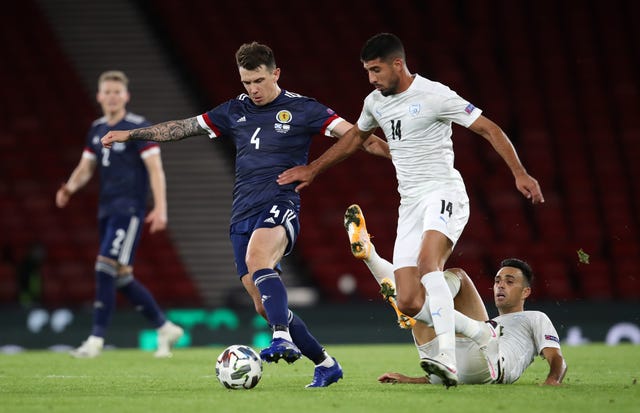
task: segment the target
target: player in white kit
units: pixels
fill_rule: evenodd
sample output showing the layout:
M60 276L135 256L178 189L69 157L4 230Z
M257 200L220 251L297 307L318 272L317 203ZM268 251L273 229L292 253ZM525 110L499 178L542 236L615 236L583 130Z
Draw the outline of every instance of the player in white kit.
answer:
M544 202L538 182L526 172L513 146L501 128L481 114L480 110L444 85L410 73L406 65L404 48L399 38L392 34L381 33L366 41L361 53L361 60L371 83L376 89L367 96L358 122L342 139L309 165L296 167L283 172L277 180L281 185L298 182L297 191L309 185L319 173L351 155L379 127L383 130L388 142L398 182L398 190L401 198L393 262L397 292L397 305L401 311L424 323L432 323L437 336L438 354L420 361L422 368L441 377L446 386L452 386L458 383L455 347L455 320L452 297L444 278L443 269L468 220L469 214L469 203L463 179L453 165L452 122L466 127L488 140L510 168L519 191L534 203ZM483 333L485 339L481 349L486 352L497 332L487 323ZM351 248L365 256L368 251L357 243ZM490 371L497 375L497 366L487 357Z
M500 315L490 321L483 302L473 282L464 270L457 268L445 270L444 276L454 300L455 309L456 339L455 349L459 382L466 384L514 383L533 361L537 353L548 361L550 368L545 384L560 384L566 371L566 365L562 356L557 332L548 317L540 311L524 311L525 300L530 295L534 272L527 263L518 259L506 259L501 262L501 266L494 280L494 301ZM421 360L432 358L439 352L433 328L424 323L416 323L414 319L403 314L395 306L393 265L378 255L368 233L363 213L358 205L350 205L345 214L345 225L351 246L356 242L367 254L352 250L353 255L365 263L378 283L384 297L396 310L400 328L411 328L415 343ZM436 375L431 374L421 377L410 377L397 373L384 373L378 380L384 383L445 383ZM482 328L488 322L499 326L500 335L483 352L481 348L484 341ZM495 375L490 370L492 365L498 366ZM486 363L488 357L493 363ZM354 225L354 216L358 224Z
M528 264L518 259L511 258L502 261L494 280L494 301L499 313L493 320L503 327L502 334L499 338L495 356L500 360L500 371L497 379L492 379L485 362L484 357L477 344L470 338L457 336L456 341L456 348L459 382L466 384L513 383L518 380L539 354L549 365L549 371L544 382L547 385L560 385L566 373L567 366L561 351L558 333L546 313L538 311L524 311L525 300L531 293L532 271ZM455 297L455 306L458 311L478 320L485 320L488 316L475 287L466 273L460 269L450 269L444 272ZM420 332L416 329L413 333L420 358L432 357L435 352L434 333L427 330ZM435 376L410 377L399 373L387 372L377 379L383 383L439 383L440 379Z

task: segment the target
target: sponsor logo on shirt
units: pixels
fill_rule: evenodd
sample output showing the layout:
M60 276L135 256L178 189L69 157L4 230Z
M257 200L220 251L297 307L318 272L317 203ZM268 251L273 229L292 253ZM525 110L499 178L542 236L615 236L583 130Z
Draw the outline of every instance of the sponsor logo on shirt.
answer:
M237 123L246 122L246 118L247 117L243 116L236 121Z
M274 126L275 131L279 133L287 133L290 129L290 125L278 123L275 123Z
M560 342L559 338L552 335L545 335L545 340L549 341L553 341L559 343L561 343Z
M114 142L111 148L114 152L121 152L125 150L126 146L127 145L123 142Z
M471 114L475 108L476 107L472 104L470 103L465 107L464 111L468 114Z

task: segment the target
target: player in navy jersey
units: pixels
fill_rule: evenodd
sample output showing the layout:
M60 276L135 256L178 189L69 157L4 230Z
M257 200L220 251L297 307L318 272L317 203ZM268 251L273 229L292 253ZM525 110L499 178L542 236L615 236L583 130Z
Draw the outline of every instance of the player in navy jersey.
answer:
M241 46L235 55L241 81L247 91L234 99L230 100L199 116L127 131L111 131L102 138L103 145L109 149L118 143L133 140L171 141L199 135L207 134L213 139L225 137L233 140L236 148L236 172L230 231L237 271L245 288L252 298L257 312L267 319L273 331L271 345L261 351L262 360L276 363L280 358L290 363L304 355L315 363L314 379L307 387L326 387L343 377L341 366L331 357L311 334L302 320L289 309L286 289L280 277L280 259L292 251L300 228L299 220L300 200L294 184L281 186L276 181L279 174L290 167L306 164L312 136L316 134L341 137L352 125L340 117L332 110L313 99L283 90L277 84L280 74L272 50L267 46L255 42ZM390 158L386 143L373 135L361 145L367 152Z
M92 358L99 355L104 345L104 339L116 302L116 290L121 292L158 330L158 347L155 357L171 357L170 347L184 334L182 328L168 321L151 294L133 275L133 261L144 222L150 223L150 233L164 230L167 224L166 187L159 146L153 143L143 142L120 143L108 149L102 147L100 137L112 130L123 130L150 125L143 117L127 112L126 105L129 100L128 80L125 74L119 71L106 71L99 77L97 99L105 116L93 122L87 135L86 144L80 161L68 180L56 193L56 205L61 208L67 205L72 195L88 183L98 166L100 174L100 193L98 213L100 241L100 248L96 262L96 297L92 332L88 339L78 348L70 352L72 356L80 358ZM145 215L149 186L153 194L154 206L145 219Z

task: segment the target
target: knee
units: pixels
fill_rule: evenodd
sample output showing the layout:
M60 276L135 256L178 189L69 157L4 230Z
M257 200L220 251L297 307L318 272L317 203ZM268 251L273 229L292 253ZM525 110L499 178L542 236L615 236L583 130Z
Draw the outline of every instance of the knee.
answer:
M460 268L452 268L444 270L445 279L451 291L452 296L455 298L457 295L469 281L469 277L465 271Z
M106 275L115 278L118 276L118 263L113 260L99 256L96 260L95 264L94 269L96 273L96 276L101 277Z
M262 258L257 254L250 254L248 253L245 258L245 262L247 266L248 272L252 278L255 272L259 270L272 267L269 262Z
M119 269L116 280L116 288L123 288L130 284L134 281L133 269L129 266L124 266Z
M419 297L413 296L407 297L403 297L397 296L397 305L399 310L404 314L412 316L418 313L421 309L424 303L424 296L421 303Z
M453 268L445 270L452 274L459 280L460 284L460 289L461 289L466 285L468 285L471 281L470 277L469 276L466 272L466 271L460 268Z
M98 255L96 259L96 264L101 263L107 264L117 269L121 268L120 267L120 264L115 260L111 258L100 255Z
M257 269L258 262L254 257L254 256L248 253L245 257L245 261L249 275L252 276L255 271L259 269L258 267Z

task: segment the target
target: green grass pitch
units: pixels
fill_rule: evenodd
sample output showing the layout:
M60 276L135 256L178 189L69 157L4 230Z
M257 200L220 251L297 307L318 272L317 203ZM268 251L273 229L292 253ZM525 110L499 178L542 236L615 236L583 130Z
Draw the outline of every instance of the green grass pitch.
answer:
M134 350L105 351L99 358L91 360L76 360L65 354L42 351L30 351L13 355L0 355L0 412L62 412L66 413L105 412L239 412L313 413L318 412L511 412L518 413L541 412L640 412L640 385L636 384L640 374L640 347L627 344L613 347L597 344L562 349L570 368L562 387L539 386L546 375L547 363L539 358L518 382L512 385L463 385L446 390L443 386L380 384L375 379L384 371L398 371L413 375L420 375L415 348L409 344L388 345L334 345L327 348L342 364L346 378L325 389L304 389L312 377L313 365L304 358L291 365L283 363L265 365L261 382L253 390L227 390L220 386L214 375L215 360L222 347L177 349L172 359L154 359L151 353Z

